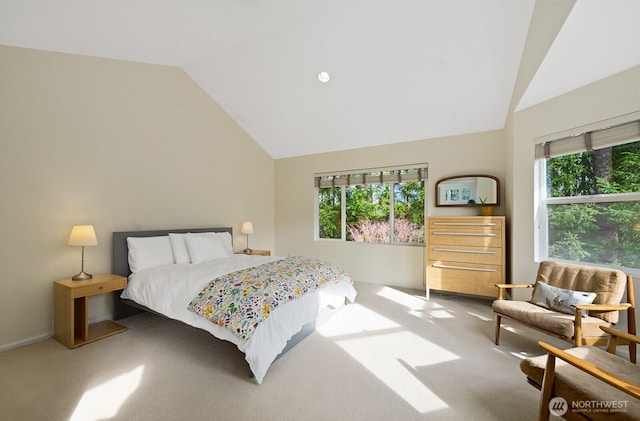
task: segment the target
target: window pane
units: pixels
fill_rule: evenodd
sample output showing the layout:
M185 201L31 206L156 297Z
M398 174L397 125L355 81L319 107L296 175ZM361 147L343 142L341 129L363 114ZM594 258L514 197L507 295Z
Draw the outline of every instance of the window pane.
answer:
M640 141L617 146L552 158L547 161L547 197L570 197L601 194L608 194L630 192L640 192Z
M345 187L346 193L346 215L347 231L346 233L347 241L352 241L382 243L390 243L390 224L389 220L390 212L390 196L388 184L373 184L371 185L358 185Z
M640 268L640 201L629 201L625 202L564 204L548 205L548 231L549 235L548 250L549 257L580 262L586 262L636 268Z
M632 143L611 147L611 165L610 174L606 173L602 175L608 175L611 179L602 179L598 178L598 189L599 193L606 194L636 192L640 192L640 141Z
M412 182L394 183L394 242L405 243L424 243L424 222L425 218L424 211L424 183L421 181Z
M547 168L547 193L548 197L563 197L589 195L595 194L595 187L596 187L593 170L593 157L592 152L583 152L575 154L548 159Z
M329 188L318 188L319 194L318 200L319 204L319 238L340 239L342 230L341 217L341 191L339 187L331 187Z

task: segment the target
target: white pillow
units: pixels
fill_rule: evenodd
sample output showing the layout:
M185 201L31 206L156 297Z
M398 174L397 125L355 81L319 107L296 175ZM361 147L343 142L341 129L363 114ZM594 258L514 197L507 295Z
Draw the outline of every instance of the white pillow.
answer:
M190 258L186 242L186 237L190 234L169 233L169 237L174 257L174 261L178 264L183 263L190 263Z
M229 256L233 255L232 237L230 233L228 232L220 232L216 233L213 233L222 240L223 245Z
M222 258L226 258L230 256L221 237L213 235L188 235L186 239L187 246L191 260L191 263L195 264Z
M213 232L205 232L203 233L169 233L169 237L171 242L171 246L173 251L175 263L191 263L191 258L188 249L186 240L188 236L218 237L222 242L229 256L233 254L232 239L230 233L226 232L215 233Z
M128 251L128 261L131 272L135 273L145 269L155 268L161 266L170 265L174 263L174 257L169 237L167 236L160 236L156 237L127 237Z

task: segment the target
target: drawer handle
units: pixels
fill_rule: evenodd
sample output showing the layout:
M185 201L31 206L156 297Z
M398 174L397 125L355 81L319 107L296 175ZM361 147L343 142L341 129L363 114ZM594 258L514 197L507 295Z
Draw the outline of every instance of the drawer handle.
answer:
M479 254L486 254L495 255L498 253L495 251L488 251L472 250L458 249L436 248L432 248L433 251L454 252L462 253Z
M448 269L452 269L467 270L471 271L490 272L497 272L497 270L495 269L483 268L475 268L459 266L454 266L437 264L433 264L432 266L437 268Z
M492 227L498 225L495 223L464 223L444 222L432 222L432 225L451 226L487 226Z
M497 235L498 234L492 233L479 233L457 232L451 232L435 231L434 230L433 235L450 235L469 236L490 237L496 237Z
M101 285L102 286L99 286L100 291L101 290L105 288Z

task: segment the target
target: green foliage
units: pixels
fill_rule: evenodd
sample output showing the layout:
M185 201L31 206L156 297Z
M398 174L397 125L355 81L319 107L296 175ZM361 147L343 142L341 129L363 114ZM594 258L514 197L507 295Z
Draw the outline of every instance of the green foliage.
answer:
M383 243L389 243L391 239L391 225L390 221L391 211L391 194L393 194L394 232L394 242L418 243L424 242L425 198L423 181L387 184L355 185L345 187L346 232L347 240ZM319 230L320 238L340 239L342 230L341 221L341 189L337 187L319 189Z
M547 184L550 188L550 197L560 197L586 195L590 195L595 194L595 189L593 169L593 157L591 152L585 152L577 154L552 158L547 163Z
M424 209L425 209L424 194L424 183L417 181L416 182L398 183L394 183L394 219L399 220L404 219L411 223L423 226L425 218Z
M389 186L386 184L376 184L372 185L355 185L346 187L346 218L347 222L352 224L360 220L385 221L389 219L390 212L389 203L390 205Z
M597 218L599 212L595 205L591 204L572 204L568 205L551 205L548 207L549 219L549 229L560 232L569 231L578 234L585 234L598 229Z
M607 264L640 268L640 232L637 228L640 223L640 201L623 201L621 202L548 205L549 225L549 256L568 260ZM611 158L610 179L595 177L593 152L582 152L577 154L549 159L547 163L547 184L550 188L549 197L559 197L640 192L640 141L624 145L614 146L611 150Z
M549 248L549 254L557 258L575 261L583 261L590 256L590 253L584 250L585 244L579 239L577 234L569 232L563 233L562 238L553 243Z
M329 188L319 188L319 238L340 239L341 237L341 192L339 187L333 187Z

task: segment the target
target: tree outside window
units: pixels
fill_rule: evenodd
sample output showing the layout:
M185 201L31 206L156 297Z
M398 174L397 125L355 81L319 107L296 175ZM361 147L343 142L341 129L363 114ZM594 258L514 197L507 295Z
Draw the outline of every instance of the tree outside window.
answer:
M344 182L343 186L317 187L318 206L317 210L318 234L319 239L343 239L347 241L389 244L424 244L424 229L425 211L424 180L391 182L385 180L402 178L402 174L395 176L392 170L378 173L354 174L349 175L349 181L335 177L331 182ZM370 181L374 179L381 179L386 181L377 183ZM363 180L359 183L352 180Z
M547 214L547 256L551 258L640 269L640 141L546 159L547 198L544 202Z
M318 211L319 219L319 237L329 239L340 239L342 231L341 210L341 205L342 201L341 194L341 189L338 187L330 187L326 188L318 188L318 203L319 207Z

